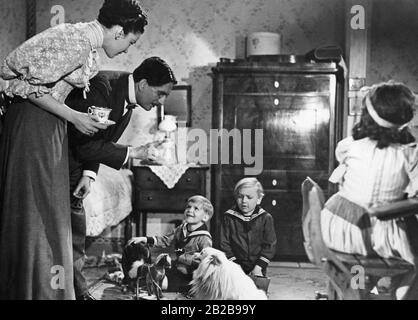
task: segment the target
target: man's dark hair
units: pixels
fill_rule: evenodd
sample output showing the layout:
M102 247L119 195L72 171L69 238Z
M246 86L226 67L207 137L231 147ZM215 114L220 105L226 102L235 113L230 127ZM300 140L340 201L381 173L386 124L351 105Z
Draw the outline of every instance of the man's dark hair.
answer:
M150 57L145 60L134 70L133 75L134 82L138 82L143 79L147 80L147 83L151 86L161 86L170 83L177 84L177 81L172 70L169 66L165 61L158 57Z
M143 33L145 27L148 23L146 15L143 12L141 8L138 0L105 0L99 12L97 20L107 28L117 25L122 26L125 34L131 33Z

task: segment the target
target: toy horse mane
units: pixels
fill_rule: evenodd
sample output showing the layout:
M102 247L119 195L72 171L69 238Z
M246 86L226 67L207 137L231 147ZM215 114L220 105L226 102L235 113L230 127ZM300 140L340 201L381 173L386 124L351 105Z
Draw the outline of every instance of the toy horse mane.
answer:
M161 254L159 255L158 255L153 265L157 267L169 267L167 266L171 265L171 259L168 254Z

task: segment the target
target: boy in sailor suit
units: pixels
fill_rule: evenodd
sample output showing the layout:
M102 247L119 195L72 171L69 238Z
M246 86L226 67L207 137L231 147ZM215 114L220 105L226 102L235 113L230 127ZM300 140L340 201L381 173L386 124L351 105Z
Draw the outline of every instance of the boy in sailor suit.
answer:
M240 265L246 274L258 276L266 276L266 270L270 260L275 256L276 237L272 215L259 206L264 195L261 183L255 178L244 178L237 183L234 189L234 195L236 202L236 206L225 212L223 218L220 234L220 249L225 252L228 259L233 261Z
M196 195L189 198L187 202L184 214L185 218L182 224L176 228L171 233L162 236L144 237L134 237L128 242L128 246L132 243L140 243L162 248L172 246L175 250L177 258L174 262L175 268L168 273L168 291L188 291L188 284L192 279L193 271L198 267L200 260L200 252L207 247L212 247L212 238L209 232L206 223L212 218L214 209L210 201L201 195Z

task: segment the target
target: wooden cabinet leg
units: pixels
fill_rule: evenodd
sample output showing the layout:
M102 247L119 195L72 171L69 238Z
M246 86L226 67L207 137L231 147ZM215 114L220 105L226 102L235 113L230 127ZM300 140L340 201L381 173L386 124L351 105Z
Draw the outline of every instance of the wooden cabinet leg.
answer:
M141 212L137 211L136 213L135 211L135 235L137 238L140 234L140 218Z
M146 228L147 226L147 214L146 212L142 212L141 216L142 220L141 225L142 223L142 236L146 236L147 235L146 231L147 232Z
M127 241L132 238L132 213L125 219L124 238L124 245L126 245Z

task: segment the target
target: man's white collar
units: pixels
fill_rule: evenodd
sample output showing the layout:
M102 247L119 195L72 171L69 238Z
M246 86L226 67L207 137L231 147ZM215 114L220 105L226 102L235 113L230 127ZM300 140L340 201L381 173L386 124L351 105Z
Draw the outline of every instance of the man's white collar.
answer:
M129 99L128 103L131 104L137 104L137 102L135 92L135 85L134 81L133 76L132 74L129 74L128 79L128 99Z

